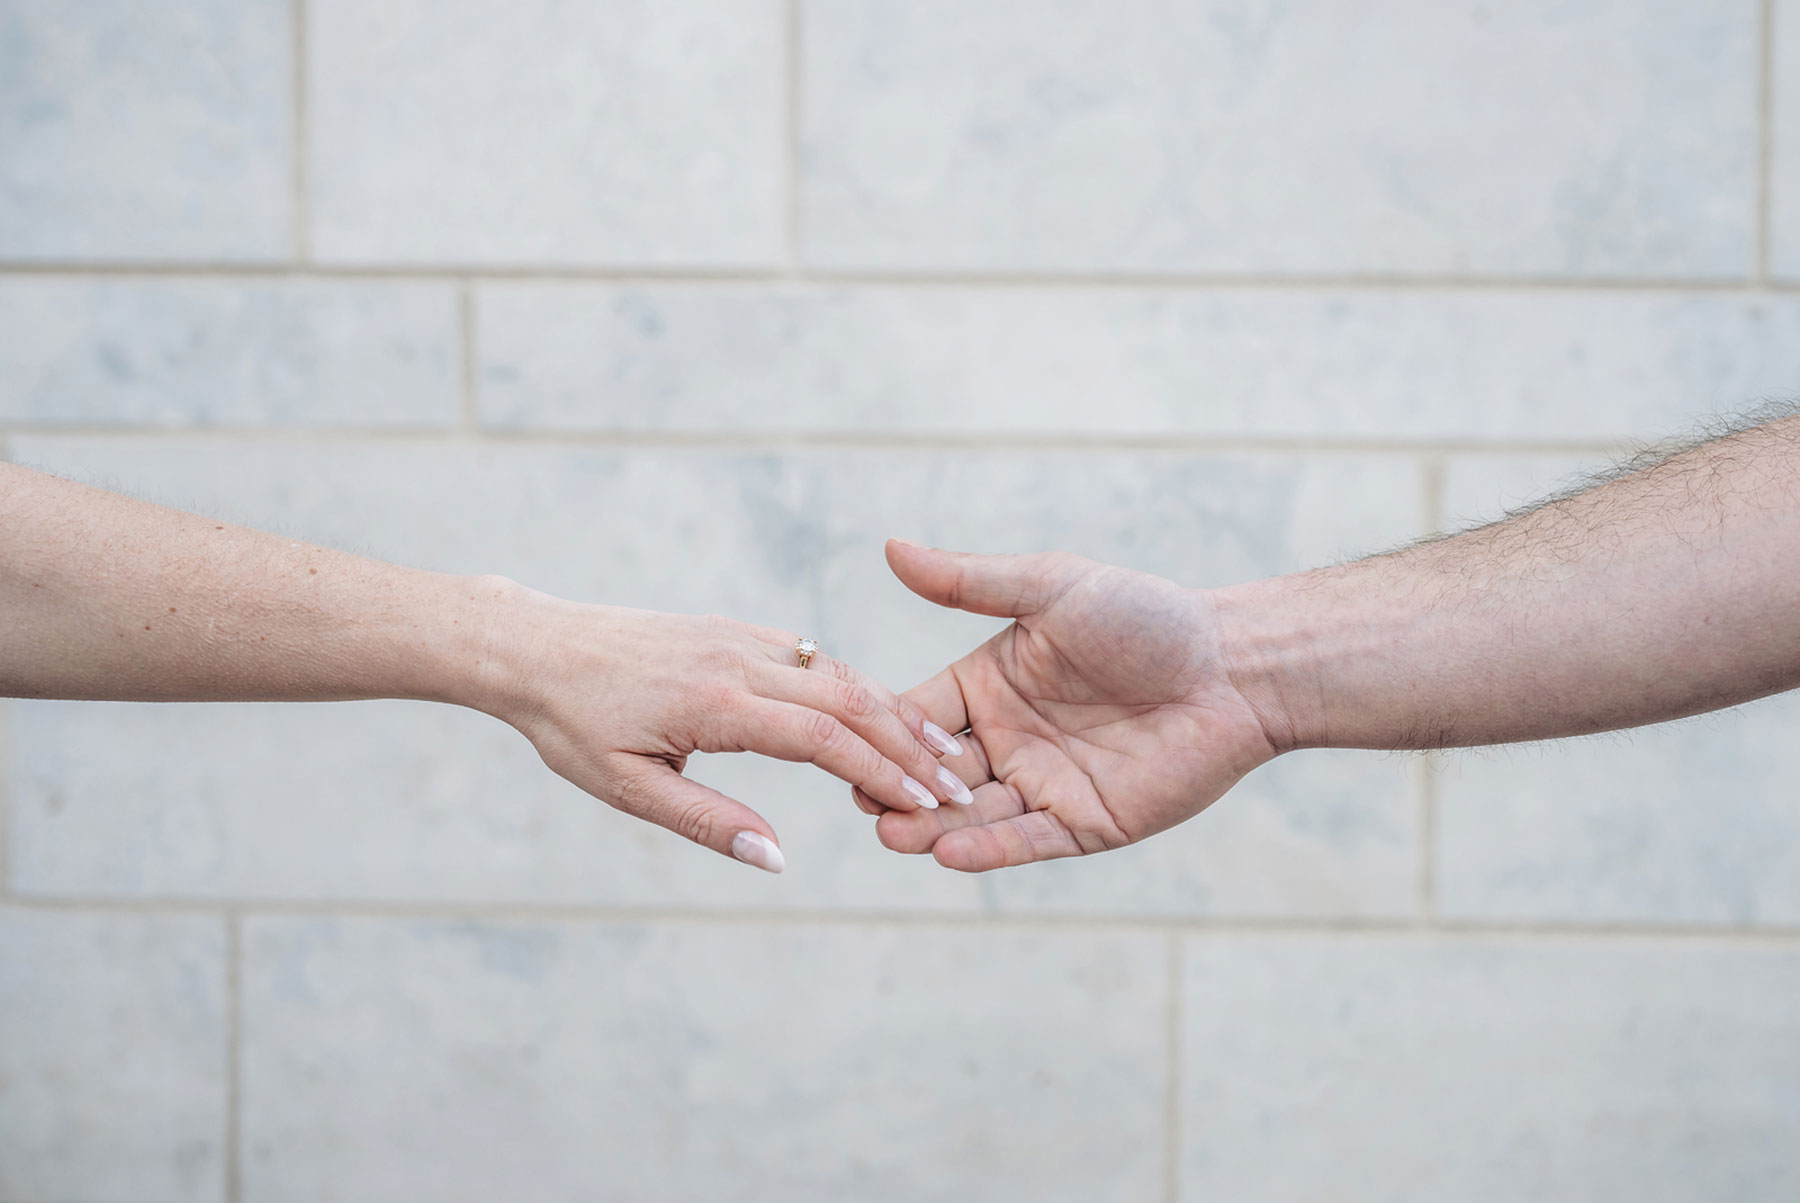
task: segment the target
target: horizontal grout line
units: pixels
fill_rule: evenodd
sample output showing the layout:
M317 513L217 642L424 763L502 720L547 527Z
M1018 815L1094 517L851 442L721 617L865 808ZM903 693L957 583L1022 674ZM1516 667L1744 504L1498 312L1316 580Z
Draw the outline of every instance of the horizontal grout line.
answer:
M1383 439L1147 433L975 431L958 432L722 431L467 430L453 425L425 428L291 427L179 427L0 421L0 436L240 444L257 443L329 446L415 444L420 446L569 447L773 451L903 451L1020 452L1041 451L1158 453L1384 455L1616 455L1633 449L1631 440L1557 440Z
M650 286L671 284L907 288L1127 290L1257 290L1502 291L1800 293L1800 279L1765 279L1752 274L1739 277L1589 277L1429 274L1334 273L1298 274L1192 273L819 269L774 264L750 267L560 266L455 264L326 264L315 262L88 261L84 262L0 262L0 277L106 277L373 280L386 281L591 283Z
M1675 940L1710 942L1765 942L1800 947L1800 925L1729 926L1700 923L1668 923L1439 920L1423 924L1415 918L1075 915L940 911L837 910L716 907L645 907L536 903L385 902L361 900L132 899L85 896L16 895L0 902L0 909L160 916L267 917L565 923L644 923L795 926L972 927L994 930L1045 930L1238 935L1349 936Z

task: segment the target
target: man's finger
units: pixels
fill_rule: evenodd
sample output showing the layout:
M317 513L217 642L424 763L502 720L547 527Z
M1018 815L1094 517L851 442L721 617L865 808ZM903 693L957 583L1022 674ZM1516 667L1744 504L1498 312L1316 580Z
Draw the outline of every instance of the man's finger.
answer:
M885 546L890 569L910 590L941 606L998 617L1021 618L1040 612L1086 570L1089 562L1063 552L1032 555L982 555L933 549L893 538Z
M901 694L902 701L915 707L928 719L950 734L959 736L969 728L969 718L963 693L953 665L945 668L928 680Z
M992 823L947 832L932 845L932 852L936 860L947 868L974 873L1050 859L1080 855L1084 850L1069 829L1052 812L1039 810Z
M929 852L939 839L951 831L998 822L1023 814L1025 810L1023 800L1016 791L1003 783L993 782L974 790L974 803L965 807L944 807L934 811L890 812L878 818L877 835L884 846L895 852L914 854Z

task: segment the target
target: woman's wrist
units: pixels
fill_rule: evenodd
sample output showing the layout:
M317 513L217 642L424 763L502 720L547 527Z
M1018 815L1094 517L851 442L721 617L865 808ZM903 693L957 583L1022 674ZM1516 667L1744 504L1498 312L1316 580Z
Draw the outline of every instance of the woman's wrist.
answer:
M443 577L435 655L426 658L426 680L420 696L477 710L516 726L543 706L533 687L543 676L534 663L542 659L544 644L544 607L555 600L500 575Z

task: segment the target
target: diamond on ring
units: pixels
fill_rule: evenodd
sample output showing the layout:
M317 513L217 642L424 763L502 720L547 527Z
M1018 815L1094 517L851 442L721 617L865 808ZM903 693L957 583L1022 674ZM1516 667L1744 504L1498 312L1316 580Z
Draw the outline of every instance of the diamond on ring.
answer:
M795 647L799 660L799 665L802 669L809 667L811 658L819 652L819 645L815 640L809 637L803 637L796 640Z

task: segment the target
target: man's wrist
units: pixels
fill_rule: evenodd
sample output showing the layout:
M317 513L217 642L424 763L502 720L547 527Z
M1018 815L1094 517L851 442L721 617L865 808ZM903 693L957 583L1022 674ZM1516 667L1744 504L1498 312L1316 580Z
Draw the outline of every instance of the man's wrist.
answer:
M1323 694L1314 638L1302 602L1305 586L1298 577L1279 577L1210 591L1209 597L1217 617L1222 653L1229 680L1261 723L1265 737L1278 754L1324 743Z

